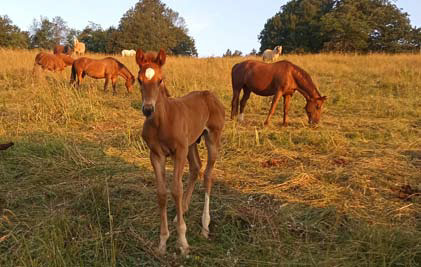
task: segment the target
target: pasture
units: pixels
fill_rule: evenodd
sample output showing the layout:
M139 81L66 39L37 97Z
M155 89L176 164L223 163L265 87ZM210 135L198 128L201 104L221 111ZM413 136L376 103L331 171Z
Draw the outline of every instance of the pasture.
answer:
M322 95L328 96L318 128L309 127L304 109L305 99L297 92L292 98L288 127L281 127L282 117L280 104L269 127L262 127L272 99L252 95L246 107L244 124L229 119L232 93L230 75L232 66L245 58L214 58L204 59L169 57L164 68L166 86L174 97L196 90L212 90L225 105L226 121L219 158L216 164L210 206L210 241L201 238L201 217L204 198L201 180L196 185L189 211L185 216L191 253L184 259L175 248L176 234L174 223L169 225L171 235L167 245L167 255L161 258L155 251L159 241L159 219L153 170L150 163L148 150L140 135L144 118L141 112L140 90L137 81L133 94L128 95L122 78L118 78L116 95L103 91L104 80L85 79L79 91L69 86L70 68L58 74L48 73L38 79L31 76L36 51L0 50L0 143L15 142L15 146L0 153L0 266L309 266L418 266L421 258L421 55L282 55L305 70L312 76ZM138 69L134 57L124 57L114 56L127 66L136 77ZM171 198L168 209L170 220L176 213ZM202 160L206 158L203 140L199 147ZM171 179L172 165L167 164L167 175ZM106 55L86 55L98 58ZM188 167L183 174L187 179Z

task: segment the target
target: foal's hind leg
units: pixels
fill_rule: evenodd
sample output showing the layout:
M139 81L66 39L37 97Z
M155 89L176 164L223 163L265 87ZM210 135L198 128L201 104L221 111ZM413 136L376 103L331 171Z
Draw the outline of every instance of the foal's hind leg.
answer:
M240 102L240 111L239 120L242 121L244 120L244 109L247 102L250 96L251 92L252 91L244 87L244 93Z
M210 214L209 209L211 188L212 186L212 173L217 156L218 151L220 142L220 139L222 131L220 130L215 130L205 134L205 140L208 152L208 159L204 175L205 196L205 200L204 207L202 217L202 235L207 239L209 234Z
M186 192L183 199L183 213L187 212L189 205L194 188L195 183L199 175L201 167L201 162L198 151L196 142L195 144L194 142L189 148L188 156L189 168L190 175L189 180L187 187Z

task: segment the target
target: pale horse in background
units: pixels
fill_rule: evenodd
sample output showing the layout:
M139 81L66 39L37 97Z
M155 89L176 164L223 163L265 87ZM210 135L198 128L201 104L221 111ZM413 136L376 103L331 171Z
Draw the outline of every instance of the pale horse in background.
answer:
M79 42L77 38L75 36L74 38L74 51L76 55L83 55L85 52L85 44L83 42Z
M269 49L266 49L263 53L263 61L275 61L279 60L282 53L282 46L276 46L273 50Z
M122 50L121 54L123 55L121 56L134 56L136 55L136 51L132 49L133 50Z

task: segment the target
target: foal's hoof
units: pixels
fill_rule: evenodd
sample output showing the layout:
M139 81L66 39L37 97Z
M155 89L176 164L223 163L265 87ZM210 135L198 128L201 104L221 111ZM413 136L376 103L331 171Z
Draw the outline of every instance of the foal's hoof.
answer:
M189 246L183 247L184 246L180 246L180 251L182 256L187 256L189 254L190 250Z
M204 229L203 228L201 233L202 235L205 239L209 239L209 231Z
M156 252L157 250L157 252L160 256L164 256L166 253L166 247L165 245L161 246L161 245L157 248Z

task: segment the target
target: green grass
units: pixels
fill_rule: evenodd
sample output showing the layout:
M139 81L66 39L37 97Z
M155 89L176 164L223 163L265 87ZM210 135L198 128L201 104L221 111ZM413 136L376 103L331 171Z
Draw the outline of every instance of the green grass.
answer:
M215 182L211 197L211 211L210 240L204 240L199 233L204 199L202 185L198 182L186 220L188 228L187 237L192 250L188 258L181 257L176 247L176 227L171 223L167 256L161 257L155 252L159 239L159 219L153 171L149 161L148 150L140 135L144 118L140 113L141 101L138 85L134 94L127 95L122 79L118 81L117 96L102 91L103 80L86 79L80 91L69 86L70 69L58 74L48 73L38 78L32 77L32 66L35 52L0 50L0 143L14 141L16 146L0 152L0 266L417 266L421 261L421 197L416 195L409 199L402 199L397 192L402 185L409 185L415 190L421 190L421 69L421 56L417 55L322 55L290 56L286 57L309 72L323 94L328 96L320 126L308 128L304 109L305 99L297 93L293 98L290 115L290 126L282 128L280 107L267 128L262 127L271 99L252 95L246 108L245 123L229 120L231 94L230 67L243 58L211 59L169 58L164 70L166 83L172 95L179 96L194 90L213 90L224 103L227 115L220 156L215 169ZM135 74L137 69L134 59L117 57ZM175 209L171 199L168 210L169 218L175 217ZM204 162L206 155L203 142L199 148Z

